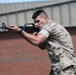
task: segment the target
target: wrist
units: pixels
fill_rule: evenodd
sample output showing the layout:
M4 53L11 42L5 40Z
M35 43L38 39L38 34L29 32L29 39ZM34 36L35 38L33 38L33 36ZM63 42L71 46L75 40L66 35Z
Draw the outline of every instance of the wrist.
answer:
M17 32L20 34L21 34L23 30L22 29Z

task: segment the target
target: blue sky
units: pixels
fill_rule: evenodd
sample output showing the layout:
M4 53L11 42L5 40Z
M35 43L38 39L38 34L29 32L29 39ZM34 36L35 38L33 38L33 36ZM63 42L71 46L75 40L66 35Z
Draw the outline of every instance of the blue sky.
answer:
M56 1L54 0L0 0L0 3L9 3L20 2L27 2L38 1Z

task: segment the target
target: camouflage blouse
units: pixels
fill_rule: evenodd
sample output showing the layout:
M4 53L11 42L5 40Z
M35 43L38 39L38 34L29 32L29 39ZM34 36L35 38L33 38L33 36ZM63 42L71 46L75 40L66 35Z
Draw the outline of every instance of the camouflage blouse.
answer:
M57 70L55 71L59 70L62 70L71 65L76 65L76 59L74 55L74 50L72 42L72 39L70 35L66 29L61 25L54 22L50 20L49 20L47 24L44 25L39 33L42 34L47 37L46 43L46 47L48 51L49 57L50 57L53 70Z

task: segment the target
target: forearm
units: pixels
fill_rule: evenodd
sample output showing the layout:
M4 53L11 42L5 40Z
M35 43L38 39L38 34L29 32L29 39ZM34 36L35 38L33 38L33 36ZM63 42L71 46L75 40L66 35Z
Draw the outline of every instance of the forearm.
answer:
M39 33L37 35L33 34L35 35L25 32L27 31L21 30L18 26L14 25L11 25L13 26L9 26L8 28L20 33L20 35L21 35L29 42L34 45L38 45L37 46L42 43L46 40L46 37L43 35Z
M37 39L38 37L36 35L30 34L26 32L23 30L22 31L20 34L21 36L29 42L34 45L38 45L39 44L39 40Z

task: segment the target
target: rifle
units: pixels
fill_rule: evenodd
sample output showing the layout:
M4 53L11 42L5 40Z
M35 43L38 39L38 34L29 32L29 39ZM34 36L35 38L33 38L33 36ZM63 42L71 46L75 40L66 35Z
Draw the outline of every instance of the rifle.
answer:
M39 28L35 27L34 23L25 23L24 26L20 26L18 27L25 31L32 34L35 32L39 32ZM0 29L5 30L3 31L7 30L10 31L8 30L12 30L8 28L5 23L2 23L2 27L0 27Z

